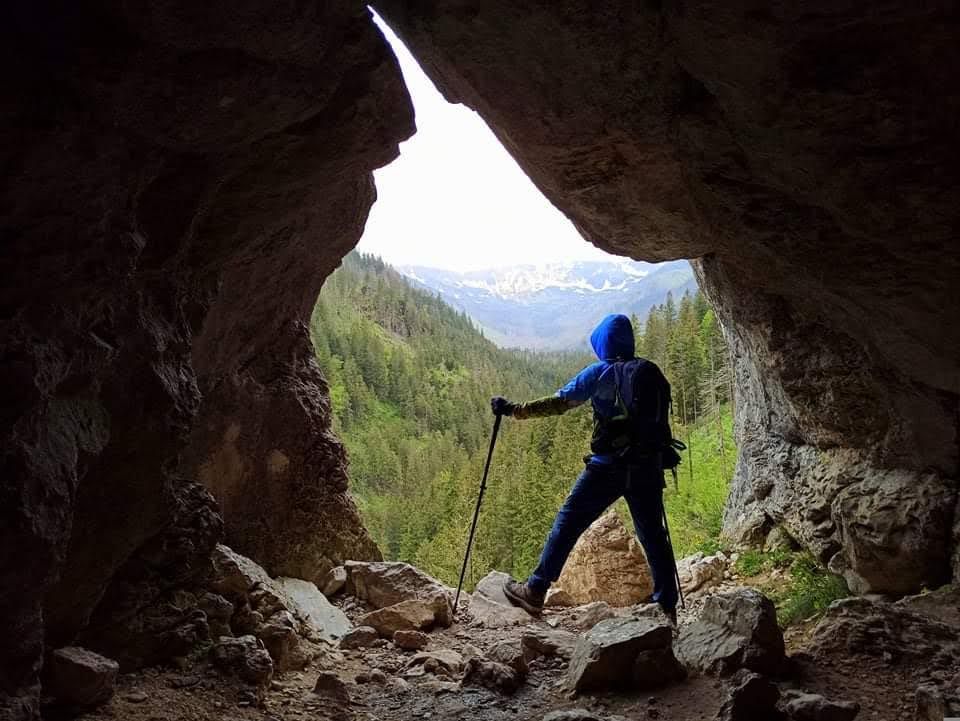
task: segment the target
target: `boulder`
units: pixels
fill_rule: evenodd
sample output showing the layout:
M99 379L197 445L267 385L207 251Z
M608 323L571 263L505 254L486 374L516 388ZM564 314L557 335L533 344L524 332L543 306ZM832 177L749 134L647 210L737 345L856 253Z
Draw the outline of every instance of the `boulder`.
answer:
M349 690L346 683L338 676L333 672L322 671L318 676L314 686L313 693L322 696L326 699L343 704L350 704L350 698Z
M398 630L393 635L393 641L396 646L404 650L412 650L417 651L426 647L429 641L427 634L413 630Z
M355 649L364 648L370 646L380 637L378 631L374 627L361 625L349 631L340 639L339 646L343 649Z
M81 647L72 646L55 650L50 656L49 666L46 670L47 678L43 689L59 704L70 707L85 708L97 706L109 700L113 696L120 665L115 661Z
M344 613L329 602L324 594L311 582L299 579L281 577L275 580L277 585L287 601L287 606L305 623L308 634L320 640L335 642L344 636L351 629L351 623Z
M408 600L367 613L360 617L358 621L361 625L375 628L383 638L391 639L397 631L408 630L413 630L417 631L429 628L435 623L434 609L430 603L418 600Z
M576 604L584 604L596 601L603 601L614 607L626 607L645 601L653 591L652 579L644 553L634 534L627 529L615 510L610 510L602 516L581 536L569 557L554 587L565 592Z
M346 586L348 574L344 566L338 566L333 568L326 574L321 583L320 586L325 597L330 598L342 591Z
M668 623L648 618L627 617L602 621L586 634L579 638L568 668L565 684L568 689L575 692L638 686L641 681L651 686L650 681L657 679L650 671L655 662L663 663L659 686L677 679L677 666L671 650L672 630ZM635 667L639 663L641 676L636 676Z
M348 575L347 584L347 592L371 604L375 608L380 609L407 601L417 601L432 610L436 624L445 627L452 623L452 594L448 588L435 579L409 564L398 562L365 562L349 561L344 565Z
M707 596L699 616L691 623L681 626L676 647L678 657L688 667L706 673L728 674L740 668L747 668L760 673L776 674L785 662L783 635L777 623L775 607L770 599L753 589L741 587L733 590Z
M273 676L274 667L270 654L252 634L239 637L221 637L210 651L211 660L214 666L223 671L234 674L243 680L264 690L268 687Z
M523 680L521 676L514 668L499 662L474 657L466 662L465 671L462 681L463 686L480 686L498 692L506 694L513 694L522 684Z
M906 606L863 598L849 598L833 602L813 631L808 646L809 652L817 659L833 658L838 655L876 657L886 654L898 663L941 670L945 668L956 668L960 663L960 628L920 614Z
M677 562L677 570L683 592L687 597L693 597L721 584L729 564L725 556L718 555L705 556L701 551L691 556L685 557Z
M782 708L791 721L852 721L858 714L860 709L859 704L852 702L830 700L818 694L787 691L785 697Z
M521 636L521 646L525 657L528 661L538 656L556 656L568 660L572 657L577 645L578 637L573 633L561 630L553 630L545 629L539 626L533 626L523 629Z
M731 678L731 684L716 721L763 721L779 718L776 706L779 696L778 688L766 678L756 673L741 669Z
M476 623L486 628L502 628L530 623L531 617L526 611L511 604L504 594L503 585L511 576L500 571L491 571L479 582L470 598L469 607L470 614Z
M404 675L410 677L423 675L429 673L452 677L457 675L463 670L464 660L462 655L452 649L442 649L434 651L426 651L415 654L407 664Z
M528 671L527 659L525 656L522 644L512 640L504 640L495 644L486 652L485 656L489 659L496 662L510 667L515 671L522 676L526 675Z

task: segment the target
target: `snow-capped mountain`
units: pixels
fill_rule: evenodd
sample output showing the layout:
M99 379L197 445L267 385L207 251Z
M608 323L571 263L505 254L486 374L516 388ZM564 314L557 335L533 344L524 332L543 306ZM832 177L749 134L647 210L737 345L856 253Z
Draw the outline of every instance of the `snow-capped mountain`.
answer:
M615 312L634 313L643 321L651 307L664 301L669 291L678 296L695 286L692 270L686 260L656 264L627 260L610 261L589 261L520 266L462 273L419 266L399 266L398 270L418 285L438 293L445 301L470 315L494 342L502 346L541 349L563 349L583 347L590 331L604 315Z

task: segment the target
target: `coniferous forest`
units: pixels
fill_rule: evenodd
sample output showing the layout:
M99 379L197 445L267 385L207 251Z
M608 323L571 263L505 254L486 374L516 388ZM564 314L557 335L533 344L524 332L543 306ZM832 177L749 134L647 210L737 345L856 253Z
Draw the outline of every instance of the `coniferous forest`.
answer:
M497 394L519 401L551 394L579 370L596 359L585 353L542 353L500 349L481 335L469 318L431 294L411 286L400 274L377 258L351 253L323 287L312 317L311 332L319 364L330 385L336 430L349 452L351 486L368 528L387 558L411 562L448 583L456 584L492 428L489 398ZM731 377L727 350L715 316L700 293L669 299L643 319L633 318L638 354L658 362L673 385L675 435L689 444L676 483L668 475L667 506L677 556L715 547L735 455L731 430ZM560 417L521 421L505 418L495 452L468 575L470 585L494 567L522 578L533 568L556 511L582 467L593 425L588 403Z

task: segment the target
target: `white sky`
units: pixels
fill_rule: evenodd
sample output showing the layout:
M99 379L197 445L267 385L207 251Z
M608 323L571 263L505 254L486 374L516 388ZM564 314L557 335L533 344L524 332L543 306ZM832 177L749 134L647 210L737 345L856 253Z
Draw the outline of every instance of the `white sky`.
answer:
M549 202L531 182L480 117L466 106L447 103L394 33L376 18L397 56L415 108L417 133L400 147L401 156L390 165L375 172L378 196L357 249L378 255L393 265L419 265L463 271L522 264L612 258L583 239L566 217Z

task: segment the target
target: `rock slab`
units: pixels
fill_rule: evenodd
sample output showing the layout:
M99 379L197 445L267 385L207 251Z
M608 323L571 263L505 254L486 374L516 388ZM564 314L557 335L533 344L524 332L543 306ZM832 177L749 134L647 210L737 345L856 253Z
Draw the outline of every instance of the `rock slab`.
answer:
M351 629L352 625L344 613L328 601L325 595L312 582L293 578L281 577L276 579L276 583L289 602L288 606L297 616L305 622L311 635L323 640L333 642L339 640Z

